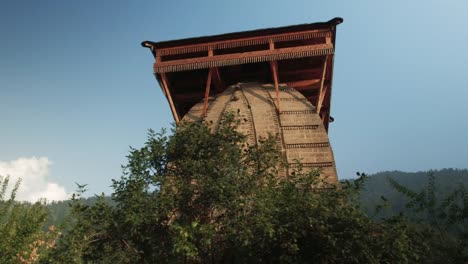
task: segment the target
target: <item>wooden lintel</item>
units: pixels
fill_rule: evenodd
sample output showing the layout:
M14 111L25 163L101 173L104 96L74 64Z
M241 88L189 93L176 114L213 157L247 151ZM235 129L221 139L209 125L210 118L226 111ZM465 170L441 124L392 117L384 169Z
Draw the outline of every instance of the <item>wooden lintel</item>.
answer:
M201 118L205 118L204 117L206 113L208 102L208 98L210 93L211 81L212 77L212 73L211 68L208 73L208 76L206 84L204 100L203 109L201 116Z
M316 110L320 115L320 111L327 91L327 86L324 86L325 82L326 72L328 60L329 56L326 56L324 60L323 66L321 79L319 97L316 106Z
M162 85L165 93L170 105L173 116L177 124L178 122L179 124L179 117L174 105L174 103L172 99L172 97L169 90L167 77L165 73L161 73L161 75Z
M278 66L276 61L270 61L270 64L273 77L276 94L276 103L277 105L278 113L281 113L280 101L279 94L279 89L278 70Z
M166 61L155 64L154 71L157 72L169 72L191 70L199 69L243 64L247 63L266 62L266 61L292 59L297 58L328 55L333 53L333 44L313 44L315 45L310 45L295 47L291 47L268 50L252 51L239 53L219 55L200 57Z

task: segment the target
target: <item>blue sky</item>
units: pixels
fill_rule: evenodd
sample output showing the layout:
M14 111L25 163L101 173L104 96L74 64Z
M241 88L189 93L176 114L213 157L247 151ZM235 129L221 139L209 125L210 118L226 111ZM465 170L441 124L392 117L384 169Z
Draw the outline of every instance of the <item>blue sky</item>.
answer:
M136 147L143 145L147 128L169 127L172 121L169 107L152 74L153 59L149 51L139 46L142 40L157 41L322 21L338 16L345 18L343 23L338 27L332 105L332 116L336 119L329 128L340 179L352 177L357 170L370 173L386 170L414 171L449 167L468 168L468 91L467 87L468 67L468 0L424 1L311 1L202 1L25 1L21 0L0 2L0 173L26 178L23 183L28 192L53 197L51 193L68 194L75 189L74 182L89 183L90 193L110 192L111 179L119 177L130 145Z

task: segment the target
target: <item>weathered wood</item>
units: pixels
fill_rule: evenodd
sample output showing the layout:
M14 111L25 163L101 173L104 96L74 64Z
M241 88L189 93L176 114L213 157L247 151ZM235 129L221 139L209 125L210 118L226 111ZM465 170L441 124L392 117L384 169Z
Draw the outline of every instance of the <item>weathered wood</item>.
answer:
M217 67L215 67L210 69L213 73L212 74L213 81L215 90L219 92L224 91L225 89L225 85L223 80L219 72L219 68Z
M161 73L161 77L163 89L165 90L165 93L170 105L173 116L177 124L178 123L180 119L174 105L171 94L169 90L168 82L167 77L165 73Z
M329 67L330 69L328 75L329 80L328 89L328 95L326 101L326 107L327 107L326 112L327 118L323 121L325 121L324 124L326 131L328 132L329 125L331 116L330 113L331 109L331 105L332 87L333 80L334 62L334 55L330 55L330 63Z
M321 114L320 113L320 112L326 92L327 92L327 86L324 87L326 74L328 60L329 58L327 55L324 60L322 74L320 88L319 97L316 106L317 113Z
M271 90L271 96L274 103L277 111L286 111L291 103L287 98L281 98L280 94L288 89L282 88L284 84L296 92L300 93L308 100L323 119L323 123L327 129L331 100L333 61L336 27L343 19L337 18L327 22L233 33L220 35L158 42L143 42L142 46L150 48L155 59L154 72L162 89L168 100L175 119L184 115L195 105L202 100L197 109L196 118L203 112L205 116L211 112L210 95L217 94L223 97L228 85L251 82L265 83L274 82L275 91Z
M164 61L154 64L154 72L172 72L217 67L250 63L264 62L268 61L298 58L316 56L321 56L331 54L333 53L333 44L317 44L315 45L310 45L269 50L256 51L222 55L217 55L209 57L201 57L168 61Z
M322 30L309 30L301 32L293 33L275 34L270 36L262 37L255 37L243 38L232 40L209 42L201 44L186 45L182 46L158 49L160 55L164 56L195 52L206 51L211 48L216 50L219 49L233 48L245 46L249 46L263 44L268 44L270 39L276 42L281 42L295 40L303 40L308 39L321 38L329 36L333 33L326 29L325 30L321 29Z
M280 99L279 96L279 89L278 70L278 66L276 61L271 61L270 64L272 72L274 83L276 94L276 101L278 112L281 113Z
M210 92L211 83L212 75L212 71L210 70L209 69L208 76L205 91L204 101L202 115L201 113L201 118L203 118L205 116L207 108L208 103L208 99Z
M326 94L328 89L328 85L325 85L322 89L321 87L320 93L318 99L317 108L316 112L320 114L320 112L322 109L325 97Z
M277 109L278 113L281 113L280 101L279 94L279 90L278 69L278 65L276 61L270 61L270 65L273 77L276 94L276 101ZM275 46L274 42L272 38L270 38L269 41L269 49L271 50L275 50Z

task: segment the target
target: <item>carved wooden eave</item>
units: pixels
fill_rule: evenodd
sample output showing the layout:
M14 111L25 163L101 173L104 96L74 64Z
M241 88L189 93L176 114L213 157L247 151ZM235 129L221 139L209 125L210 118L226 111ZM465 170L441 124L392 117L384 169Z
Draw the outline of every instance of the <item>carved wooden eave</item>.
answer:
M248 82L273 83L277 92L281 84L285 84L295 89L304 95L316 108L327 130L330 119L330 113L334 54L335 46L336 26L344 21L340 18L335 18L327 22L324 22L233 33L211 36L156 42L145 41L141 45L150 49L155 59L154 68L154 73L170 105L174 118L178 122L197 102L204 101L206 110L207 98L223 91L227 86L241 82ZM281 112L280 100L276 99L277 109Z

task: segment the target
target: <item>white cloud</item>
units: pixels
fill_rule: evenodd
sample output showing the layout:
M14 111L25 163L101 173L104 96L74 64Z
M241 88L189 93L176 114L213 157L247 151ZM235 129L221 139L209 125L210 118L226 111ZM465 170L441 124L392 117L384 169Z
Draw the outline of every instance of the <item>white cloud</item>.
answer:
M21 201L27 201L34 202L41 198L45 198L49 201L56 200L62 200L70 198L64 187L61 186L56 183L52 182L48 179L49 171L49 166L53 163L46 157L35 158L37 157L32 157L30 158L20 158L10 161L0 161L0 176L10 176L10 187L12 187L20 177L21 179L21 184L17 193L16 200ZM6 193L9 197L10 192Z

